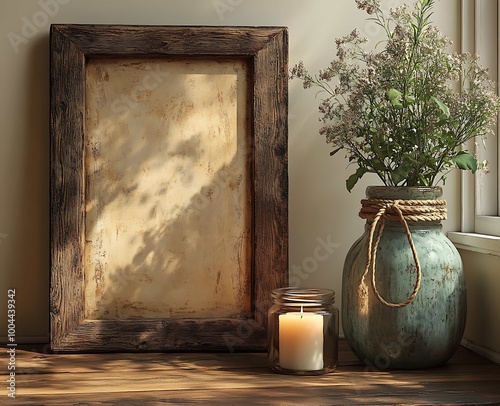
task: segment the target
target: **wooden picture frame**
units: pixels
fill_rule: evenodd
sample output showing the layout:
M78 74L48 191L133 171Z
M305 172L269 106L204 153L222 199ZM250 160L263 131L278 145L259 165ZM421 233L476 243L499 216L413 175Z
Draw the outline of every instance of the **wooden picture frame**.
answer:
M51 93L50 114L51 158L50 165L50 221L51 225L50 248L50 346L54 352L170 351L261 351L266 349L267 311L271 304L271 290L288 285L288 186L287 161L288 33L285 27L220 27L73 25L51 25L50 78ZM89 280L97 278L96 274L89 274L87 257L92 250L92 238L88 236L90 212L89 194L100 193L99 197L106 198L108 186L93 192L92 177L88 169L92 159L91 153L101 133L92 130L93 124L102 125L101 106L92 102L105 98L107 75L101 75L103 63L106 67L139 65L139 69L154 69L155 63L171 63L180 66L198 64L238 71L247 79L235 87L245 86L246 136L242 173L247 173L243 208L249 225L244 247L248 252L246 278L239 298L248 304L246 310L214 316L196 313L192 316L166 317L164 313L157 318L144 308L130 317L107 314L94 317L88 286ZM115 164L122 158L112 154L105 158ZM160 147L153 162L164 162ZM103 77L103 81L93 80L93 72ZM218 87L208 87L205 93L210 94ZM216 76L207 78L206 83L214 83ZM203 236L203 229L194 229L195 233ZM102 87L92 88L93 81ZM94 255L105 255L104 249ZM136 140L131 135L127 142ZM205 244L201 237L197 243ZM142 103L137 96L135 102Z

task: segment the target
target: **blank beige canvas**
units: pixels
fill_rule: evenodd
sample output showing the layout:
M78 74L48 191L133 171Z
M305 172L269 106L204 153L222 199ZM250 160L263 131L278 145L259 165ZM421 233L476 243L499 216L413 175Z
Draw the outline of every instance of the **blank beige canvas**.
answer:
M248 316L251 311L252 206L250 160L249 68L245 60L90 59L86 69L85 189L86 207L85 236L85 316L91 319L162 318L211 318Z

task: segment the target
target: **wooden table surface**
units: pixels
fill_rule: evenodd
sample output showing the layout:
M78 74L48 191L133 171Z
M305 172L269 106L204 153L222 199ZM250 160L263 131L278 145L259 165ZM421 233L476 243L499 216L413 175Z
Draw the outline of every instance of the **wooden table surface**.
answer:
M304 377L275 374L267 368L265 353L226 354L188 353L66 354L49 354L41 348L33 349L25 346L16 350L16 399L7 397L8 369L4 361L0 373L1 384L0 405L30 404L35 405L155 405L159 404L244 405L268 405L417 404L466 404L493 405L500 404L500 365L495 364L461 347L447 365L435 369L403 371L374 370L361 364L342 339L340 343L339 366L335 373L318 377L310 376Z

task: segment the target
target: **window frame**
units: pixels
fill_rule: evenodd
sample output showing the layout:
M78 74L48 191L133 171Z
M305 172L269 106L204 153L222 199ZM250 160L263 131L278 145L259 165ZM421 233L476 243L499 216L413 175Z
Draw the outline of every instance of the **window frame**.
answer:
M479 160L488 160L490 173L479 171L474 175L467 172L462 172L461 185L462 211L461 216L461 233L477 234L500 237L500 172L499 168L500 154L500 144L497 130L500 116L497 116L497 124L493 134L488 135L487 148L483 147L480 140L470 142L465 148L476 152ZM500 18L500 8L497 0L461 0L461 38L460 51L478 54L481 59L481 64L489 69L492 80L498 82L500 78L500 54L499 50L500 40L499 22ZM492 188L494 192L489 192Z

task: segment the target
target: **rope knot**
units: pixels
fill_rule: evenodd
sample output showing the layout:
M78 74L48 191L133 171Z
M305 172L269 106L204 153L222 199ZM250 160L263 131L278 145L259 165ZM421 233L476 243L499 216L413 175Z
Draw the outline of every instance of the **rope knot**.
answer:
M421 267L413 240L408 225L408 221L416 222L423 221L438 221L445 220L447 212L445 200L398 200L376 199L364 199L361 201L362 207L359 213L360 217L367 220L372 221L368 240L367 257L367 265L359 283L363 287L365 278L370 272L371 276L371 285L377 299L383 304L391 308L401 308L411 303L415 298L420 287L422 274ZM417 271L417 275L413 291L405 301L398 303L391 303L385 300L380 294L376 286L375 275L376 273L375 266L377 251L386 221L397 221L401 223L403 227L412 251L413 257ZM374 242L375 233L376 237Z
M362 207L359 213L360 217L367 220L373 220L377 217L384 216L385 219L392 221L401 221L402 216L408 221L416 222L425 221L439 221L447 219L446 200L410 200L366 199L361 200Z

